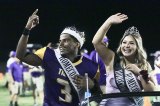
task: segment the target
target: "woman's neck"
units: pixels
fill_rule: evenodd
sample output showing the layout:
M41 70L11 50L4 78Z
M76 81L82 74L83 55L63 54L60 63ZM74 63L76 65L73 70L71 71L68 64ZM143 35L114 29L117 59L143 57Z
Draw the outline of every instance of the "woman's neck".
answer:
M137 60L134 58L125 58L124 56L124 60L127 66L127 64L137 64Z

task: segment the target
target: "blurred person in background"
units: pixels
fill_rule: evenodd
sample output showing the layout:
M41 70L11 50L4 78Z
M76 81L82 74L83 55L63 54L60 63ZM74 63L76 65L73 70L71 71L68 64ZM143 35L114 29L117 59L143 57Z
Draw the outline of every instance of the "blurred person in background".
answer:
M81 49L80 52L81 56L86 56L84 57L89 58L88 50L85 48Z
M105 93L106 95L106 83L107 71L107 67L105 67L105 65L102 60L100 56L98 54L96 50L95 50L91 51L91 52L89 56L90 59L97 63L98 63L100 71L100 77L99 84L101 89L104 95ZM108 44L108 39L106 36L103 38L103 42L106 46L107 48Z
M33 92L34 106L41 106L43 105L44 93L44 69L40 66L33 66L29 65L30 68L29 71L31 75L32 87ZM34 53L36 50L41 48L43 46L36 47L36 49L34 45L31 49L30 47L31 51L31 53Z
M11 80L10 82L9 79L8 71L10 68L11 64L15 62L16 60L16 52L12 50L12 51L9 52L9 59L7 60L6 67L6 73L5 74L7 78L6 86L8 89L11 95L11 82L10 84Z
M152 76L154 76L154 78L156 86L156 91L160 91L160 51L156 51L155 53L150 56L154 56L154 69L155 70L151 71ZM152 106L160 106L160 97L158 96L154 97L151 97Z
M26 69L23 73L24 77L24 81L23 86L24 84L23 91L24 89L23 96L24 96L28 94L29 94L32 89L32 83L33 85L32 80L32 78L30 70L31 69L35 66L32 66L23 62L23 64L24 64ZM26 52L29 53L33 53L38 49L42 47L42 45L40 44L34 43L30 43L26 45L28 46L27 47Z
M18 103L18 98L21 92L22 92L23 82L23 71L24 67L22 63L21 63L19 59L16 58L15 62L13 62L10 66L9 68L8 66L8 77L10 82L9 82L11 85L11 94L10 105L8 106L19 106Z
M44 71L41 66L37 66L35 67L34 67L31 69L30 70L32 78L32 84L33 88L32 86L33 92L34 106L40 106L38 105L42 106L43 105L44 93L44 75L43 71Z

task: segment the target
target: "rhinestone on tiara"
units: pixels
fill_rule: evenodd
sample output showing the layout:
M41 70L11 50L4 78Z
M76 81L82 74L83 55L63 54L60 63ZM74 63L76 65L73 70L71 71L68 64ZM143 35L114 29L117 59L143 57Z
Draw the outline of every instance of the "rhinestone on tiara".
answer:
M140 34L137 28L133 26L131 27L130 27L125 31L124 36L131 35L140 36Z
M73 31L74 31L80 35L80 37L85 39L85 33L83 32L78 31L75 27L67 27L64 29L69 29Z

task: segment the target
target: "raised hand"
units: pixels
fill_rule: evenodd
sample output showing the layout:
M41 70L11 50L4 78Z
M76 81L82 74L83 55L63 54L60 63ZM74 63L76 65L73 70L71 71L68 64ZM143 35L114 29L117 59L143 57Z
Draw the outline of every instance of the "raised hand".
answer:
M121 23L129 18L128 17L128 16L124 14L120 13L117 13L117 14L110 16L106 21L110 23L111 24L117 24Z
M38 23L39 25L39 16L37 15L38 9L36 9L29 18L25 28L30 30L36 26Z

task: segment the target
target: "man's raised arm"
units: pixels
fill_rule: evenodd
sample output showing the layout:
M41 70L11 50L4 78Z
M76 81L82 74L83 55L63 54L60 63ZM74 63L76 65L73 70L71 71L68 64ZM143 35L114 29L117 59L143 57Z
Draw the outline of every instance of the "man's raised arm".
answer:
M27 45L30 32L32 28L34 28L38 23L39 25L39 18L37 14L38 10L37 8L29 18L27 23L22 34L22 35L19 40L16 50L16 57L22 61L27 63L31 65L37 66L41 65L41 60L37 55L33 54L26 54L26 49Z

